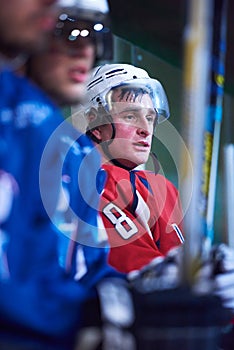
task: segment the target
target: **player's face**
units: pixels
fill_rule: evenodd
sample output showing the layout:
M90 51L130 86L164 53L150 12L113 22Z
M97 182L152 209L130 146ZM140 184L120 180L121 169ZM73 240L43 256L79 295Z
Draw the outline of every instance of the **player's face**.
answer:
M80 102L85 92L85 84L90 71L93 66L95 58L95 47L94 43L85 39L81 40L75 47L69 46L64 40L58 39L53 39L51 42L50 48L48 52L43 53L33 56L30 68L31 72L31 76L41 87L45 89L52 98L59 104L75 104Z
M124 165L130 168L133 168L139 165L147 162L151 148L152 138L156 117L156 113L151 99L148 94L139 95L133 98L130 93L124 101L114 104L111 113L116 130L116 134L112 143L108 146L110 153L113 158L119 160ZM103 127L104 131L102 134L102 140L107 141L110 136L110 125L108 125Z
M26 51L30 52L33 50L37 50L44 46L48 33L54 28L57 15L54 4L57 0L0 0L0 48L5 53L11 53L19 51Z

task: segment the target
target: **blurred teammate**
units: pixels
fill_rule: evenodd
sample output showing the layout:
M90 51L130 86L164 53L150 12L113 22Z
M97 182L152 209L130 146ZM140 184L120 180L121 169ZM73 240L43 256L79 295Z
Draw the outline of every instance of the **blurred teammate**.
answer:
M45 48L51 36L56 17L51 14L53 1L28 0L8 2L1 0L0 24L1 28L0 40L1 62L0 83L1 87L0 106L0 235L0 308L1 342L6 338L7 345L1 345L7 347L9 339L17 344L25 348L57 348L69 349L74 343L75 335L81 321L81 309L85 300L95 293L94 284L110 271L106 265L106 253L104 249L98 249L97 216L98 195L92 177L99 165L99 154L92 150L92 145L88 138L75 131L68 123L63 123L63 119L57 107L43 91L32 84L26 78L18 76L11 71L18 68L28 54ZM57 226L56 209L60 203L61 193L65 195L65 200L66 210L63 217ZM79 11L79 1L74 1L64 13L70 18L67 11L74 10ZM85 198L80 191L81 187L86 189ZM108 4L103 0L104 8ZM77 173L81 178L77 182ZM63 183L67 188L63 192ZM81 171L80 166L85 163ZM91 5L96 3L90 0Z

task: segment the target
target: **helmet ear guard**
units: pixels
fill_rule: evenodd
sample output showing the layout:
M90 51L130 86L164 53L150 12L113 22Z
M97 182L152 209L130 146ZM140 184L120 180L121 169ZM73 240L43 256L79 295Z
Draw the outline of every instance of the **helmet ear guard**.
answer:
M112 116L106 112L106 111L102 105L101 105L96 109L92 107L89 111L85 113L88 124L86 129L86 133L92 140L98 144L100 144L102 141L97 138L94 133L94 130L98 129L99 127L103 125L110 124L112 127L112 134L110 138L110 141L106 142L109 144L111 143L115 136L115 125L114 127Z
M57 6L61 9L69 9L70 11L79 12L82 10L100 12L98 13L106 14L109 12L109 8L108 1L106 0L58 0Z

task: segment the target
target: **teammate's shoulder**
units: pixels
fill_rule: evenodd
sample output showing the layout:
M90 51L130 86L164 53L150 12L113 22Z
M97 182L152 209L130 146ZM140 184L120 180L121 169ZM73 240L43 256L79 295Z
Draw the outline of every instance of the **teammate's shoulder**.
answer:
M1 97L1 102L8 97L12 98L11 99L10 101L12 104L13 96L15 96L17 100L17 97L18 93L17 92L18 89L19 91L22 85L22 80L23 82L24 78L19 76L9 69L5 68L0 71L0 77Z
M9 70L5 70L1 72L0 79L0 87L2 86L3 93L1 97L1 114L0 118L3 123L13 123L17 129L23 129L29 127L42 127L46 126L48 129L57 127L63 120L62 115L59 109L52 101L43 90L30 81L27 77L19 76L15 73Z

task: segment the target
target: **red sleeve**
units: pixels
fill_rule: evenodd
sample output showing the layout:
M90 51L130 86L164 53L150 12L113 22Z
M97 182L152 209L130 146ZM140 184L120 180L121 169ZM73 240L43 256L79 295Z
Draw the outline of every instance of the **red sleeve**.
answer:
M156 181L157 191L157 196L155 193L155 198L157 202L157 206L160 207L160 215L156 223L156 228L157 232L160 232L160 236L158 240L158 246L162 254L165 255L172 248L176 246L180 245L184 242L183 221L183 214L179 194L175 186L169 181L162 177L161 177ZM162 180L165 184L165 186L162 186Z

